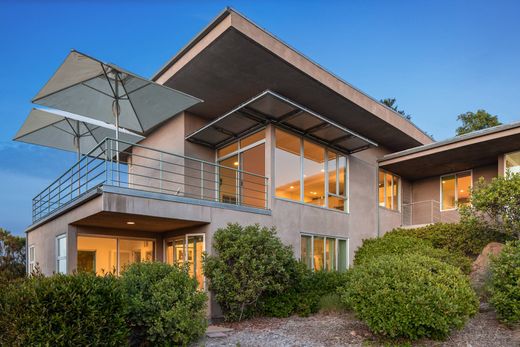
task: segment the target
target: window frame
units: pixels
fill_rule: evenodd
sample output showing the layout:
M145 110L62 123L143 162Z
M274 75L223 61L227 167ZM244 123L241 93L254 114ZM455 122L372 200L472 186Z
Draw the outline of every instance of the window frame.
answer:
M120 239L129 240L150 241L155 243L154 248L154 252L153 256L155 262L157 259L157 240L152 238L148 238L119 236L103 234L78 233L76 236L76 254L77 252L77 243L78 237L88 237L101 238L105 238L116 239L116 275L120 277ZM76 257L77 259L77 254Z
M503 154L503 175L506 176L507 174L507 168L506 163L507 159L506 157L513 154L520 153L520 150L516 150L518 151L514 151L506 153Z
M67 235L68 234L64 233L57 236L56 235L55 242L55 253L56 257L55 266L55 273L67 274L68 270L67 253ZM59 248L61 239L65 239L65 255L60 256L60 250ZM59 269L59 262L62 260L66 261L65 262L65 272L60 272Z
M193 237L202 236L204 245L204 253L207 252L207 248L206 235L203 233L188 233L190 234L179 235L166 238L163 241L163 263L167 263L167 242L174 242L177 240L184 239L184 247L186 251L188 248L188 241L189 237ZM203 271L203 291L207 291L207 281ZM184 262L187 262L188 252L184 252Z
M346 241L346 254L345 265L346 263L345 271L350 268L349 260L350 252L350 238L346 237L342 237L309 233L303 232L305 233L300 233L300 261L304 261L301 257L302 237L310 237L311 239L310 245L311 245L310 253L311 255L311 271L315 272L314 259L314 238L318 237L323 239L323 255L324 263L323 269L317 271L328 271L326 272L338 271L339 265L339 241ZM327 239L334 239L334 268L331 270L326 270Z
M298 137L300 144L300 197L298 201L276 196L276 177L273 177L273 197L279 200L302 204L308 206L334 211L341 213L349 214L350 212L350 155L330 148L325 145L304 137L299 134L281 127L273 127L272 145L273 149L276 149L276 129L286 132L294 136ZM304 184L305 186L304 167L304 140L324 148L324 186L325 206L321 206L304 202ZM345 190L344 195L330 193L329 188L329 169L328 171L329 152L335 153L336 157L336 191L339 187L339 157L345 157ZM344 200L344 209L340 210L329 207L329 195ZM272 160L273 169L276 164L275 150L272 150Z
M29 245L27 255L28 260L27 263L28 269L27 267L28 273L30 276L35 269L36 265L35 257L36 259L35 245L33 244L31 245ZM31 249L32 250L32 254L33 256L31 261Z
M458 180L458 175L465 173L470 173L470 184L471 182L470 188L473 188L473 169L469 169L471 170L465 170L447 174L441 175L439 181L440 194L439 199L440 197L439 203L441 212L448 211L455 211L459 209L458 202L458 191L459 193L457 178ZM450 208L444 209L443 206L443 188L442 184L443 178L449 176L454 176L455 184L454 183L455 197L455 206L454 208Z
M389 211L397 212L401 212L402 204L401 198L402 194L402 180L400 176L393 173L389 171L384 169L378 168L377 177L378 184L377 185L378 207L383 208ZM391 202L391 207L386 207L387 195L387 180L386 176L388 173L392 179L391 193L392 191ZM383 190L384 194L383 199L384 205L382 206L379 200L379 175L381 171L384 174L383 179ZM397 198L398 206L397 210L393 208L394 202L394 194L393 196L394 188L393 190L394 182L393 177L396 177L398 181Z

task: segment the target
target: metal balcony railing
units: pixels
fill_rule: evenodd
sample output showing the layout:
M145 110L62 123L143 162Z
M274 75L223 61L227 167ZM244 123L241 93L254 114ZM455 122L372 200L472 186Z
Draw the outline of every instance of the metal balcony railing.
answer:
M183 197L265 209L268 209L268 177L211 162L193 158L119 140L106 138L34 198L32 202L32 211L33 223L38 221L85 195L86 193L103 185L107 185Z
M402 204L401 224L404 226L421 225L441 222L446 223L451 223L458 222L458 215L456 211L452 211L441 213L440 204L438 201L432 200L426 200L417 202Z

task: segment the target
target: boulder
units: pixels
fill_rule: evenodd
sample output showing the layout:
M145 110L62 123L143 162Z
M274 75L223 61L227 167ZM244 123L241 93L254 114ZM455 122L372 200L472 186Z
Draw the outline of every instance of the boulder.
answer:
M499 254L504 246L504 244L496 242L492 242L485 246L481 253L473 263L472 266L472 270L470 276L473 286L479 294L483 295L483 288L489 276L489 268L490 260L491 256L495 256Z

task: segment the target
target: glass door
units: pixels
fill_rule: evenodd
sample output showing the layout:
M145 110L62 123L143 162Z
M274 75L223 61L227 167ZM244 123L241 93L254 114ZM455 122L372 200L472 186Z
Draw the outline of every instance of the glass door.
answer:
M205 246L204 235L195 235L187 235L166 241L166 263L171 265L176 264L181 266L187 262L190 265L188 270L191 277L196 279L200 290L204 290L204 279L202 267L202 255L205 250Z
M219 182L219 201L226 203L238 204L238 182L237 171L236 171L239 167L238 155L234 155L226 159L219 161Z
M240 154L241 160L240 169L248 173L241 173L240 188L241 203L248 206L264 208L266 207L266 192L265 181L263 177L265 174L265 144L262 144L246 150Z

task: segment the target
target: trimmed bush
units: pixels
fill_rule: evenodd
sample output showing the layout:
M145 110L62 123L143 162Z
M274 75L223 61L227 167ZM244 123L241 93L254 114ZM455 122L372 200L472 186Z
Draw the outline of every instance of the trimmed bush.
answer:
M204 272L209 282L209 289L213 291L216 300L223 310L224 318L228 321L238 321L256 314L259 310L258 305L261 298L266 292L273 295L281 293L290 288L292 272L296 271L296 261L291 248L284 245L276 235L275 229L261 227L257 224L244 227L237 224L230 224L225 228L219 229L215 232L213 246L217 255L205 256L203 262Z
M198 290L196 280L190 277L187 267L174 266L157 262L151 263L134 263L127 267L122 274L121 280L129 306L128 310L127 321L132 330L131 345L142 345L143 343L153 345L185 345L203 335L207 326L206 313L206 305L207 297L205 293Z
M457 267L467 274L471 271L471 263L470 259L455 251L434 248L430 242L416 237L404 235L398 232L390 232L379 238L364 240L362 245L356 252L354 260L354 265L359 265L383 255L421 254L447 263Z
M508 242L499 255L491 259L491 274L490 291L491 297L490 302L495 308L498 317L501 322L511 325L520 323L520 240Z
M0 293L0 345L5 346L93 346L97 345L116 346L127 345L129 332L125 320L126 305L123 291L117 279L111 275L97 277L92 274L83 273L72 275L55 275L51 277L36 276L13 283Z
M489 243L494 241L499 242L503 242L507 237L473 220L468 220L463 223L437 223L418 228L410 229L404 229L398 228L393 230L385 235L393 234L416 237L430 242L435 248L444 248L454 252L462 253L471 257L475 257L479 255L484 247Z
M478 302L476 295L470 286L468 278L457 268L438 260L418 254L409 254L405 255L384 255L358 265L351 270L345 286L339 290L343 303L355 311L356 315L365 322L373 332L393 338L400 337L411 339L426 337L441 339L446 338L454 328L462 328L469 317L477 312Z

